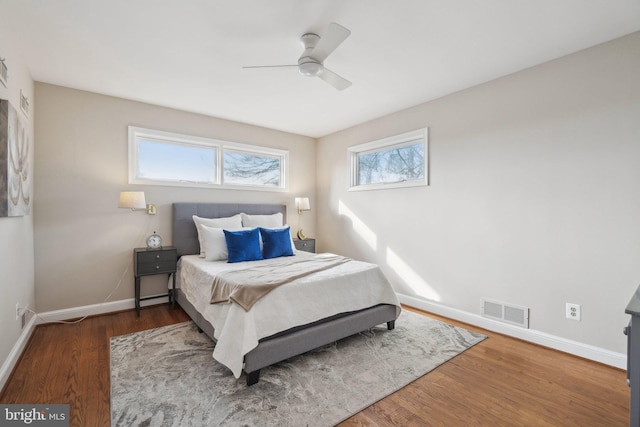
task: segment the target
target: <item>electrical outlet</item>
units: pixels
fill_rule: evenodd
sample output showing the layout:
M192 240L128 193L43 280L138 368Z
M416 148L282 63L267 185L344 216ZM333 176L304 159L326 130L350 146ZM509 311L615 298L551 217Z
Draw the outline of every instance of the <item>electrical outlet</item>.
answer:
M566 318L572 320L581 321L581 306L578 304L570 303L566 303Z
M15 319L16 321L20 319L21 313L19 302L17 302L15 308Z

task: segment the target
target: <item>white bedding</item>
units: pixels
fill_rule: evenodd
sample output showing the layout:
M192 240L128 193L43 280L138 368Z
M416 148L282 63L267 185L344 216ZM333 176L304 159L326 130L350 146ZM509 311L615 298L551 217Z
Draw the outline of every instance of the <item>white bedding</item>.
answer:
M181 256L179 264L178 285L189 301L215 328L214 336L217 341L213 354L215 359L229 368L237 379L242 373L244 355L258 345L258 340L293 327L310 323L336 314L363 309L382 303L396 305L398 315L401 307L396 295L388 281L376 265L358 261L352 261L302 278L275 289L259 301L247 312L235 303L223 304L209 304L213 277L217 272L273 262L269 260L229 263L222 261L207 261L197 255ZM306 252L298 251L295 256L315 256Z

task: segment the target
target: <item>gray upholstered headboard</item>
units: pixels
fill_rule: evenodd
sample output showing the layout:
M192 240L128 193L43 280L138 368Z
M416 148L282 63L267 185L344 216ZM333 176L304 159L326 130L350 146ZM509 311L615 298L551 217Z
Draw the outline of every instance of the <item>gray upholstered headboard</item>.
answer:
M283 214L283 220L286 224L286 205L254 204L232 204L210 203L173 203L173 225L172 230L173 236L173 244L177 249L178 256L194 254L200 253L197 231L192 216L195 215L206 218L215 218L228 217L242 212L252 215L264 215L277 213L279 212Z

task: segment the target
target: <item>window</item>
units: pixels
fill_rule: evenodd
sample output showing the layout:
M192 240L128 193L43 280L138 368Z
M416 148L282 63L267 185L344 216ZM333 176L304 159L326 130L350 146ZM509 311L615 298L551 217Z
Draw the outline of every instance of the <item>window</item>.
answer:
M287 151L210 139L176 134L134 127L129 127L129 183L138 184L207 187L226 187L281 191L286 190L286 167L288 159Z
M350 190L363 190L428 185L428 151L427 146L428 128L354 146L349 148L350 168Z
M245 151L233 150L224 150L224 169L223 182L226 184L259 186L280 187L282 176L282 169L283 163L279 156L267 154L258 154Z
M143 180L159 181L167 181L203 184L216 184L216 162L217 152L216 147L199 146L175 142L167 142L149 139L140 139L137 146L138 170L136 178Z

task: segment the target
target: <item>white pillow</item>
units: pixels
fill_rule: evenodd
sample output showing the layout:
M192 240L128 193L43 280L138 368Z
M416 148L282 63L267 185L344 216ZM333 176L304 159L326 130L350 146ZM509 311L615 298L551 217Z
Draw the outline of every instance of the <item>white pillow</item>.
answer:
M282 213L277 213L269 215L249 215L244 213L240 213L241 218L243 227L256 228L254 227L273 228L279 228L283 227L283 217Z
M202 249L204 253L205 260L210 261L219 261L228 259L228 251L224 232L222 228L209 227L205 225L201 225L202 236L204 241Z
M204 218L193 215L192 217L196 226L197 231L201 257L205 257L204 241L202 234L201 226L204 225L215 228L225 229L233 231L242 229L242 220L240 214L233 215L235 216L220 218Z

